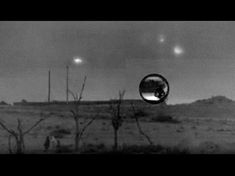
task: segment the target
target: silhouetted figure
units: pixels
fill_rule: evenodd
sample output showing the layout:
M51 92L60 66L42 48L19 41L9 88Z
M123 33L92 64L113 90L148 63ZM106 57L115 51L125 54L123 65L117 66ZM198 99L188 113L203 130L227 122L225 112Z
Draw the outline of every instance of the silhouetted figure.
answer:
M58 145L58 138L57 140L55 136L50 136L50 140L52 147L52 149L56 149Z
M47 152L50 146L50 138L51 137L47 136L44 144L44 152Z

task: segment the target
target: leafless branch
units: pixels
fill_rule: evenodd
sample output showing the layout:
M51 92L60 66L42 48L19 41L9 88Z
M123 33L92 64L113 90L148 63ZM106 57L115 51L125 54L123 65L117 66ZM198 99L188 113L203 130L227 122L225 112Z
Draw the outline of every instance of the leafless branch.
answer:
M123 100L125 94L125 90L121 91L119 91L119 99L120 101Z
M27 130L24 132L23 131L23 135L27 134L28 133L34 128L38 125L43 121L46 119L44 118L39 119L34 125L33 125Z
M134 115L133 116L135 119L137 126L138 129L141 135L142 135L146 138L150 145L153 145L154 144L148 135L143 132L145 131L143 131L139 122L139 118L136 116L136 112L133 104L132 102L131 105Z
M14 131L8 128L4 123L0 121L0 126L9 133L14 135Z
M92 118L82 129L80 133L80 136L81 138L83 134L87 128L88 127L89 127L96 118L96 116Z
M70 111L72 114L74 118L76 116L76 112L75 114L74 110L70 110Z
M9 129L1 120L0 122L0 126L10 134L8 138L8 147L9 153L12 153L11 144L11 137L14 137L16 144L16 153L24 153L25 148L24 139L24 135L26 135L28 133L40 123L47 118L42 118L38 120L34 125L24 132L23 133L22 127L22 123L21 119L17 119L17 130Z
M116 117L116 110L114 106L113 100L110 100L109 107L110 112L111 110L112 115Z
M119 91L119 97L117 107L117 112L118 118L122 118L120 116L120 110L122 101L125 94L125 90L121 91Z
M84 79L81 90L79 96L78 102L80 102L81 101L84 89L85 88L86 80L87 77L85 75Z
M71 94L74 99L75 102L77 98L76 97L74 93L70 90L68 90L68 93Z

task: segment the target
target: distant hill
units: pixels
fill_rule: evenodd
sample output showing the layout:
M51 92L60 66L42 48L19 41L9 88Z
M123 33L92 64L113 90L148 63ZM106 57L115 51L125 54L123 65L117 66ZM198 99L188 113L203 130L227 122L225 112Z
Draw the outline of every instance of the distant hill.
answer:
M201 106L206 105L222 105L220 106L225 105L234 105L235 103L235 101L232 100L224 96L213 96L210 98L206 99L198 100L190 104L195 105L203 105Z
M166 111L171 114L174 115L181 116L200 117L212 117L235 118L235 101L232 100L224 96L218 95L220 96L216 96L210 97L212 98L198 100L194 102L186 104L168 105Z

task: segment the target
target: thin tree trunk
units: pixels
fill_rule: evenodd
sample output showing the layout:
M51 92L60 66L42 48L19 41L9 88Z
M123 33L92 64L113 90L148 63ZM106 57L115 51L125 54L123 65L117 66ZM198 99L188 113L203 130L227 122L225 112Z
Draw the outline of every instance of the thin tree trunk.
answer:
M114 151L117 151L118 147L118 130L114 129Z
M76 129L75 134L75 151L78 152L79 150L79 122L77 118L75 118L75 122L76 126L75 131Z
M14 153L12 152L11 143L11 133L8 138L8 149L10 154Z
M17 149L16 153L19 154L23 154L23 147L22 143L20 139L17 139L16 143L17 147Z
M22 120L18 119L18 135L19 133L17 140L18 138L17 143L17 153L22 154L20 153L24 153L24 138L22 130L22 126L21 121Z

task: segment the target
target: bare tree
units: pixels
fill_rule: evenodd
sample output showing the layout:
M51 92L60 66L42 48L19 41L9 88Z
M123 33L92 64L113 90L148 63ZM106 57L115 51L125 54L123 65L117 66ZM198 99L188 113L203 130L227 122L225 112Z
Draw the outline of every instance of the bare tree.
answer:
M96 116L95 116L87 122L84 122L82 123L86 125L81 126L80 121L80 119L82 119L80 115L79 109L81 102L83 94L83 92L85 88L86 81L86 77L85 75L84 80L82 86L82 87L79 94L71 91L70 89L69 92L72 96L74 100L74 109L70 111L72 114L73 118L75 122L75 151L78 152L79 152L79 144L82 138L84 133L86 130L92 123L95 120Z
M22 127L22 123L21 119L18 118L17 121L17 128L16 130L8 128L3 121L0 121L0 125L3 129L9 133L8 140L8 147L9 153L13 153L11 145L11 138L13 137L15 139L16 147L16 154L20 154L24 153L25 149L25 145L24 140L26 134L30 133L30 131L34 129L37 126L43 121L47 118L43 117L37 121L29 128L27 130L23 131ZM41 115L42 117L42 114Z
M131 116L135 119L137 126L138 129L140 134L146 138L150 145L153 145L154 144L148 135L142 130L139 120L139 115L134 106L132 102L131 105L133 113L133 116Z
M121 104L125 94L125 90L121 91L119 91L119 99L117 100L111 100L110 103L110 107L112 118L112 126L114 130L114 144L113 148L116 152L118 148L118 131L121 126L122 126L123 120L123 116L121 114Z

